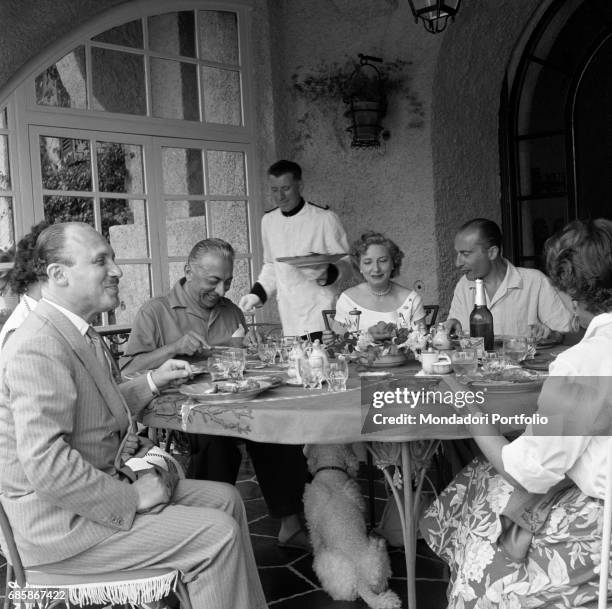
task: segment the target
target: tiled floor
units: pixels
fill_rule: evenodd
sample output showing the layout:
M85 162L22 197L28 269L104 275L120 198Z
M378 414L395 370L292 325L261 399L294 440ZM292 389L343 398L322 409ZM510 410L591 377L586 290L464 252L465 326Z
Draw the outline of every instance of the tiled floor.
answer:
M251 531L251 537L263 587L270 607L276 609L363 609L367 606L360 600L352 602L333 601L320 586L312 567L312 555L296 550L279 548L275 543L279 523L268 517L264 502L253 479L249 479L249 472L244 470L238 485L244 498ZM416 569L417 581L417 601L419 609L445 609L447 605L446 598L447 570L443 562L439 560L423 542L419 539ZM402 607L407 608L404 554L402 550L390 548L390 555L393 574L389 585L402 598ZM385 493L382 480L374 482L377 496L376 511L379 517L385 504ZM365 493L366 480L360 480Z
M278 522L270 519L256 483L253 479L248 465L243 468L238 486L245 500L253 545L262 583L270 608L277 609L365 609L366 605L360 600L353 602L334 601L321 588L312 567L312 556L308 553L292 549L281 549L276 544ZM421 540L419 544L416 569L417 579L417 600L419 609L445 609L447 605L445 593L447 579L445 566L427 547ZM404 553L397 549L389 549L393 574L389 585L402 598L402 607L407 608ZM376 511L379 516L384 506L384 489L382 481L376 481ZM0 602L4 601L5 567L3 559L0 571ZM365 480L361 479L362 487L366 487Z

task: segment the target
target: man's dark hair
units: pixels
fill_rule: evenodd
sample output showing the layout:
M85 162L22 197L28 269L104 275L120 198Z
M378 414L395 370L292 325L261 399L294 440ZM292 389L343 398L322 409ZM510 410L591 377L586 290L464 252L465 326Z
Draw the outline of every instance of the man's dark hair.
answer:
M30 232L23 236L17 244L16 249L14 268L11 273L10 280L10 286L14 293L19 294L24 294L32 284L36 283L39 279L35 270L34 265L35 260L34 253L37 239L41 232L50 225L47 221L43 221L33 226L32 225Z
M67 228L78 223L59 223L51 225L44 229L38 236L33 254L33 269L38 280L45 282L48 280L47 270L48 264L61 263L70 266L74 265L74 260L67 256L65 250Z
M188 256L187 264L191 264L193 263L206 254L211 253L216 254L233 262L235 255L233 247L227 242L218 238L211 238L202 240L195 244Z
M480 237L479 240L485 249L487 249L496 245L501 252L502 246L502 234L498 225L494 222L488 219L480 218L476 218L467 222L460 227L458 233L460 233L468 230L477 229Z
M270 166L268 170L268 174L275 177L279 177L285 174L291 174L294 180L298 181L302 179L302 170L300 166L296 163L291 161L285 160L279 160Z

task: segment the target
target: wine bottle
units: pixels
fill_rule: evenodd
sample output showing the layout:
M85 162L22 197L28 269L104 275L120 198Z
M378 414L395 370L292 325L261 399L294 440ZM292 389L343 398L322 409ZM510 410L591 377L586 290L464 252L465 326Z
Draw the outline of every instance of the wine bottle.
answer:
M474 307L470 315L470 337L484 337L484 350L491 351L494 347L494 338L493 317L491 312L486 305L486 302L483 279L476 279L475 298Z

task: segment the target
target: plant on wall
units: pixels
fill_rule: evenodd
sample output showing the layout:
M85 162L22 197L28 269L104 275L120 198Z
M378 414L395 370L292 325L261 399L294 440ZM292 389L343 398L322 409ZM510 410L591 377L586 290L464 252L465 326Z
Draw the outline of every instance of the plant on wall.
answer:
M291 93L294 98L303 100L307 107L296 120L296 125L291 140L297 153L311 140L318 115L333 123L339 145L345 149L348 142L345 134L346 126L342 116L344 110L342 100L350 96L359 96L365 101L378 101L380 97L379 84L365 74L357 74L358 78L353 78L357 64L353 58L347 57L343 63L321 60L315 68L298 67L296 71L291 77ZM412 62L396 59L377 66L386 98L393 103L397 101L407 106L410 117L408 127L416 129L423 127L424 112L423 105L417 93L412 87Z

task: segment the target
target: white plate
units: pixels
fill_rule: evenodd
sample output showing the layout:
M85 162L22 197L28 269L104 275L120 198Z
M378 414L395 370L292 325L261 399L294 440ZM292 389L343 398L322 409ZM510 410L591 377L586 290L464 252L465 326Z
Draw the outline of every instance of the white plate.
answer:
M525 393L539 390L545 379L543 378L539 378L531 381L524 382L508 381L472 381L468 384L472 389L481 390L485 390L489 393Z
M276 261L285 263L299 268L317 266L324 264L332 264L349 254L345 253L341 253L339 254L313 254L300 256L282 257L276 258Z
M212 383L191 383L183 385L177 389L180 393L193 399L200 403L206 404L240 403L253 399L254 397L272 387L272 382L261 381L258 388L255 388L244 391L236 392L227 392L207 393L206 391L210 389Z
M286 384L292 386L301 386L304 384L301 382L294 378L289 378L286 380Z
M409 361L407 355L400 353L393 355L386 355L377 357L370 365L366 356L361 356L359 359L360 363L370 368L384 368L401 366Z

